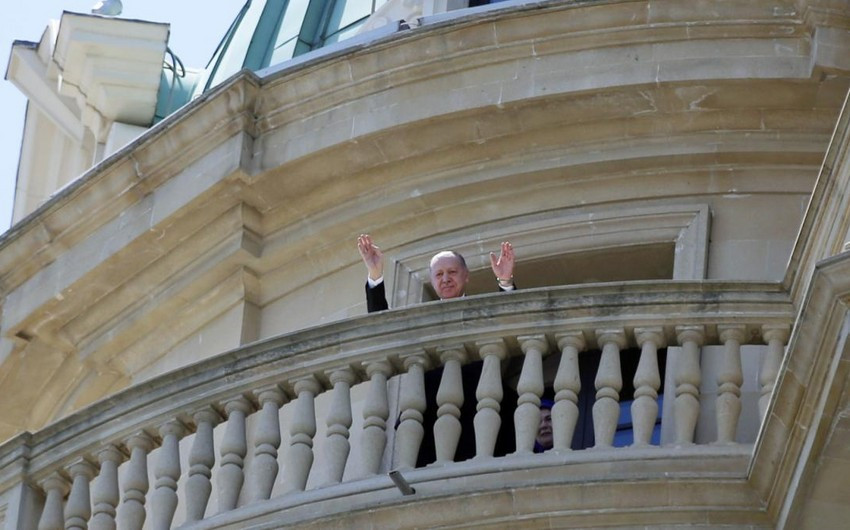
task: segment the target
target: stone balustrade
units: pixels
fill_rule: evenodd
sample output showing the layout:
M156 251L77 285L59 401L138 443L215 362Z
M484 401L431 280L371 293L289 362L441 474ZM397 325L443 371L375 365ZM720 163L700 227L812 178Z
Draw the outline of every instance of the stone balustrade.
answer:
M475 458L463 463L467 470L498 460L506 464L558 454L559 462L586 451L569 450L580 415L578 404L582 381L578 363L585 350L602 350L595 380L592 429L599 458L615 453L621 458L644 458L658 414L657 396L663 391L673 403L674 441L665 447L670 451L714 450L734 443L742 406L742 344L762 344L764 363L757 378L763 402L770 394L794 314L786 293L774 284L706 282L634 282L625 284L536 289L432 303L345 320L245 346L135 386L36 433L27 433L0 447L0 487L6 490L22 480L43 494L44 503L36 517L39 529L73 528L168 528L181 523L206 527L247 524L265 502L292 508L324 498L355 496L367 507L369 491L395 492L386 471L400 468L413 483L423 471L430 477L451 476L458 441L466 424L474 429ZM709 445L694 445L701 400L701 352L706 344L723 348L716 383L716 436ZM612 448L624 380L619 358L623 348L639 348L631 410L634 440L631 447ZM503 422L503 365L510 359L521 363L513 425L516 452L500 457L492 457ZM533 454L544 384L544 357L560 355L552 385L554 450L541 456ZM461 422L464 395L462 367L480 361L474 418ZM433 429L426 428L426 373L442 366ZM433 437L437 461L425 469L414 469L425 437ZM664 389L657 352L666 346L677 359ZM364 384L363 399L352 407L352 389ZM390 382L400 380L398 395L388 392ZM321 444L316 436L318 423L326 426ZM362 415L362 424L352 429L354 413ZM181 454L188 449L188 466L181 466ZM327 398L320 417L317 399ZM26 457L10 457L24 446Z

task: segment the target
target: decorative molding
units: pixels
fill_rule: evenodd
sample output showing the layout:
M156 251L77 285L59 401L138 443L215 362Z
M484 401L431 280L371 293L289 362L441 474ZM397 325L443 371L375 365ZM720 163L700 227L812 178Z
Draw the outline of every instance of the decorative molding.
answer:
M498 248L500 241L510 240L523 260L531 260L591 250L662 243L675 244L673 280L705 279L710 219L709 207L704 204L651 207L585 211L563 210L535 213L442 234L401 247L394 254L395 267L390 296L395 308L422 302L424 286L429 282L428 266L431 257L440 250L453 249L464 256L471 271L489 268L489 251Z

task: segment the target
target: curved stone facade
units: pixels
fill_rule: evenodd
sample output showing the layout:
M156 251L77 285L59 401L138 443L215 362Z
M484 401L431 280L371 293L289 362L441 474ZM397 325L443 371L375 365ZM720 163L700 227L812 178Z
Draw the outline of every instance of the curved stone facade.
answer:
M427 261L436 250L452 247L467 256L476 294L492 291L487 253L509 238L519 255L518 285L558 290L562 284L586 283L629 293L635 282L694 286L745 285L759 295L781 293L788 305L779 324L797 330L791 313L804 309L817 262L839 252L847 234L838 169L844 165L846 123L837 121L850 84L850 8L845 1L692 1L635 1L549 2L437 14L372 39L255 73L242 72L169 117L56 194L0 239L0 290L3 296L0 356L0 440L102 407L122 389L133 392L175 370L203 370L221 354L250 344L363 315L364 271L355 247L356 234L370 232L386 253L389 302L396 310L428 300ZM770 397L775 385L790 385L781 348L787 336L768 346L761 323L741 340L761 344L754 355L771 357L769 377L757 361L744 375L765 399L745 413L755 447L783 438L777 427L797 413L767 421L758 438L759 414L783 405ZM792 519L783 493L757 481L774 474L732 450L733 483L753 495L753 517L734 524L768 525ZM570 493L574 485L560 484L540 499ZM504 484L512 488L528 478L518 471ZM713 346L722 351L721 331L712 330ZM710 509L695 505L691 524ZM467 318L458 315L448 326L463 326ZM699 307L715 308L709 293ZM183 429L198 428L187 416ZM286 399L300 395L292 385Z

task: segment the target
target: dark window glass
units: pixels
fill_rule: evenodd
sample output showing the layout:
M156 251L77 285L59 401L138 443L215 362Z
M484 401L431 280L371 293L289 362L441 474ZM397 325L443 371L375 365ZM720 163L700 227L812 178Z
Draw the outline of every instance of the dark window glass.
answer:
M579 415L571 446L575 450L593 447L595 443L592 412L596 391L594 382L601 358L601 350L583 351L579 356L581 387L578 398ZM461 411L462 431L454 461L463 461L475 456L474 418L477 404L475 393L483 364L482 360L462 366L462 377L464 393L464 401ZM613 446L627 446L633 444L633 432L630 406L634 398L634 387L633 382L641 352L640 348L631 348L620 351L621 370L623 381L623 387L620 393L620 415ZM423 423L426 433L420 449L417 466L426 466L436 460L433 430L437 415L436 397L443 371L441 367L425 373L426 407ZM513 415L517 405L518 394L510 384L503 384L503 398L500 411L501 424L494 455L502 456L515 452L515 440ZM651 443L658 445L660 441L663 386L659 391L659 410ZM517 374L521 368L523 356L511 357L504 381L510 381L510 374ZM662 385L665 377L666 349L658 349L658 363ZM542 397L554 400L554 389L547 387ZM547 374L546 380L553 380L555 374Z

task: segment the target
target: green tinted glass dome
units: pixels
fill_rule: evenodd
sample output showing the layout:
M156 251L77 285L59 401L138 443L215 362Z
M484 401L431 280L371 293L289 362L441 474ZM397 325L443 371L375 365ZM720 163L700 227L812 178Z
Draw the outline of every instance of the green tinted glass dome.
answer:
M288 61L292 58L353 36L372 13L388 0L248 0L239 12L218 46L205 70L199 72L185 69L174 56L163 72L155 120L159 121L196 96L210 89L242 69L259 70Z

